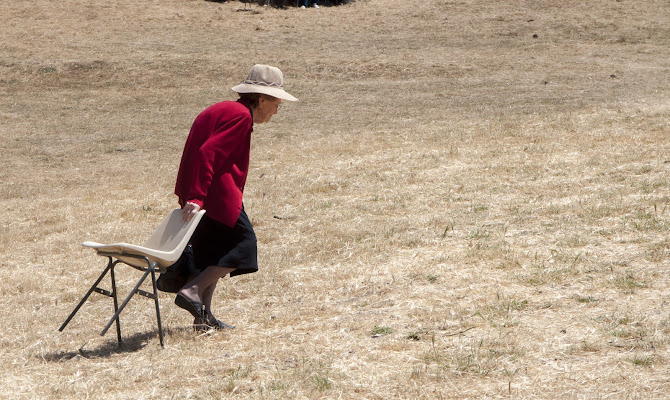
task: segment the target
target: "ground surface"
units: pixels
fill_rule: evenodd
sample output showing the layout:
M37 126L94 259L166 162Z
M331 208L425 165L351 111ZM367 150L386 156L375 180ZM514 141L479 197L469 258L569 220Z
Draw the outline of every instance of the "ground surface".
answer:
M0 6L0 252L0 363L0 398L58 398L177 399L242 398L664 399L670 397L670 292L668 288L670 268L670 4L666 1L441 1L359 0L347 6L283 10L199 1L4 1ZM56 330L103 267L104 260L79 245L84 240L142 242L160 219L177 205L172 190L183 144L194 115L216 101L235 98L230 90L256 62L277 65L285 72L287 89L302 101L285 106L270 124L256 126L245 203L259 236L260 273L221 281L214 303L219 317L238 329L202 335L190 330L191 318L161 294L167 347L160 349L150 302L136 297L122 318L125 344L118 350L113 333L97 336L110 314L111 302L99 295L86 305L62 334ZM119 269L121 292L129 290L136 271Z

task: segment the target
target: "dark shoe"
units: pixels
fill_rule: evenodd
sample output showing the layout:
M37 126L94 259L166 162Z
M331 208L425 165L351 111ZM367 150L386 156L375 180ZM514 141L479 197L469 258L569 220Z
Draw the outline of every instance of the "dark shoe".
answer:
M215 318L214 319L213 321L208 321L207 324L210 327L216 330L229 329L235 329L235 326L229 325Z
M186 310L190 313L196 318L203 318L203 306L201 302L188 300L186 297L178 293L175 299L175 304L179 307Z
M207 322L204 318L196 317L193 324L193 327L196 332L200 332L205 331L212 329L216 330L229 329L235 329L235 326L230 325L223 322L215 318L214 317L214 322Z
M193 327L194 331L199 332L204 332L213 329L207 325L201 317L196 317L193 323Z

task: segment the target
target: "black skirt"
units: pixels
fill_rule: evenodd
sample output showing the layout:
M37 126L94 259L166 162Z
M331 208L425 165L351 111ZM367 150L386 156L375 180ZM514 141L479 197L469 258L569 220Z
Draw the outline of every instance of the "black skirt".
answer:
M257 254L257 239L249 218L243 208L234 227L230 227L209 217L205 213L191 239L191 243L193 250L195 266L201 272L210 266L217 266L236 269L229 276L234 276L258 271Z

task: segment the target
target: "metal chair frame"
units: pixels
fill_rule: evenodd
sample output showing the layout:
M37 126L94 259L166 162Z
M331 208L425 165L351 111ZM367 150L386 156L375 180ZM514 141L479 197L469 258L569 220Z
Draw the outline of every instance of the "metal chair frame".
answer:
M120 347L122 343L120 320L120 314L135 294L154 299L160 344L164 348L164 337L161 318L158 294L156 283L156 263L150 261L148 257L133 254L123 253L113 253L99 252L98 254L108 258L108 262L107 266L58 330L62 332L93 292L98 293L113 299L115 314L109 321L99 335L104 336L115 321L116 323L117 339ZM120 263L128 265L136 269L145 271L142 276L120 306L118 305L117 288L115 274L115 266ZM127 257L146 261L148 267L142 268L127 263L119 259L113 260L117 256ZM109 271L111 279L111 292L98 286ZM150 274L151 276L152 288L153 292L148 292L139 288Z
M104 336L114 322L116 322L117 339L120 347L122 342L120 320L120 314L135 294L154 300L161 347L165 347L156 280L156 272L161 272L178 260L205 212L201 210L188 221L184 222L181 215L181 209L175 209L166 217L145 242L143 246L139 246L126 243L103 244L88 241L81 244L86 247L92 248L101 256L108 258L107 266L58 330L62 332L93 292L98 293L113 299L115 313L99 335ZM144 272L131 291L119 307L115 268L120 262ZM99 285L109 272L111 279L111 291L103 289ZM141 285L145 282L150 274L152 289L151 292L140 289Z

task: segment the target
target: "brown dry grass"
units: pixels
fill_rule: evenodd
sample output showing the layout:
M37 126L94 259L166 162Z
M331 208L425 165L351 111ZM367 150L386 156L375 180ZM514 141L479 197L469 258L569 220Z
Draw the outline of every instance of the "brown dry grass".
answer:
M282 398L386 398L663 399L669 397L670 314L668 308L670 200L670 6L667 1L450 1L360 0L343 8L237 11L242 3L219 4L200 1L64 1L31 0L0 3L0 206L0 292L3 327L0 331L0 396L8 398ZM147 300L135 298L122 318L126 343L118 350L112 333L98 337L112 304L99 296L87 304L63 333L55 331L99 272L104 261L79 246L83 240L140 242L177 202L171 193L183 142L193 117L208 104L233 97L229 89L258 61L283 68L289 89L303 101L285 107L272 123L256 127L246 206L259 235L261 272L221 283L215 303L219 316L239 329L199 336L189 330L190 318L162 295L167 346L161 350ZM127 288L137 273L121 269L122 287Z

